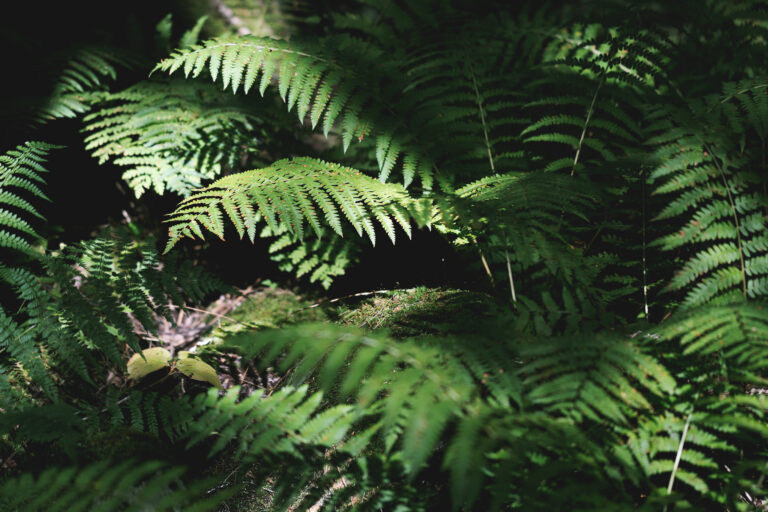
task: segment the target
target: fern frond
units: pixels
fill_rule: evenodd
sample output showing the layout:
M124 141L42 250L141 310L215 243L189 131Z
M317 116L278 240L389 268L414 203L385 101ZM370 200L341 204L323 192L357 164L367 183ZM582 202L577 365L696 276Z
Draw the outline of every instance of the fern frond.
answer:
M30 243L30 238L37 241L42 238L22 215L29 215L42 218L34 205L28 201L31 199L49 200L40 188L40 185L45 183L41 175L47 172L43 165L50 150L60 147L38 142L28 142L0 156L0 247L6 247L33 256L38 255Z
M73 118L90 110L98 95L105 88L106 82L116 79L116 66L130 68L132 64L126 59L120 57L115 49L93 47L81 49L73 53L58 76L58 80L51 95L36 114L38 123L60 118Z
M320 388L339 395L339 399L354 398L357 416L375 421L378 439L403 462L405 474L418 475L426 462L439 453L445 468L452 468L455 504L470 504L483 487L504 502L505 493L531 485L509 480L509 474L524 475L520 469L571 457L602 468L606 463L627 474L637 471L634 461L621 462L618 457L596 447L608 436L620 436L653 408L651 403L670 395L676 384L661 364L627 340L582 337L576 344L569 338L543 343L540 339L521 346L499 346L498 339L395 341L376 335L325 325L307 325L286 329L239 334L225 340L222 350L236 350L245 357L292 374L293 383L315 374ZM490 475L503 475L504 482L491 477L492 485L480 476L466 481L466 468L485 467ZM598 430L593 439L583 433L592 427ZM446 453L440 447L443 442L449 447ZM574 450L574 435L580 448ZM563 475L573 470L562 467ZM598 426L607 422L607 429Z
M138 198L150 188L161 195L167 190L186 196L192 190L201 186L203 180L210 180L226 169L236 168L241 155L230 148L244 146L252 150L252 138L249 134L256 120L242 100L219 95L211 86L181 81L165 82L142 82L121 92L100 94L96 105L99 109L85 117L86 146L101 163L108 161L127 168L123 176Z
M280 231L275 233L269 226L265 226L259 236L263 238L276 237L269 247L270 259L278 264L278 268L282 271L294 273L297 278L306 276L311 284L317 282L327 290L336 278L344 274L346 270L356 259L361 249L361 244L355 239L339 237L325 227L321 227L319 238L298 240L292 232L285 226L280 226Z
M764 303L740 303L734 305L697 308L661 327L659 331L666 339L678 339L684 354L702 357L711 356L719 356L730 362L727 368L733 368L745 374L735 373L729 378L740 380L745 378L752 379L760 375L768 364L766 356L766 343L768 343L768 309Z
M386 105L377 94L379 87L363 74L357 74L334 62L334 56L313 53L298 46L271 39L247 37L213 39L193 48L180 50L158 64L155 68L172 74L182 68L186 76L196 77L206 69L214 82L220 77L225 90L230 86L235 93L241 85L246 93L257 84L262 96L275 75L277 82L277 90L290 112L295 106L301 122L308 115L314 128L323 118L323 131L326 137L335 124L339 125L345 152L353 138L363 139L370 134L374 119L387 115ZM392 129L385 129L375 135L381 141L378 155L381 180L385 180L404 147L414 148L403 135L396 134ZM427 188L431 180L431 167L419 168L419 175ZM407 185L413 177L415 169L405 170ZM344 48L352 48L351 40ZM390 147L395 140L396 147Z
M653 394L660 396L671 394L676 383L663 366L630 342L603 337L598 334L576 343L571 340L538 340L522 347L521 355L530 361L521 370L521 374L530 376L523 383L529 390L526 396L532 402L547 410L552 404L559 413L565 403L572 404L568 413L600 422L603 416L619 424L628 422L627 411L651 408L646 396Z
M256 223L263 220L274 234L287 231L298 238L303 238L306 223L320 237L325 223L341 237L344 223L349 223L361 237L365 233L374 244L376 239L374 223L378 223L394 243L395 237L395 225L399 225L410 236L411 230L410 221L412 200L403 187L392 184L385 184L363 175L359 171L312 158L299 158L291 160L281 160L269 167L229 176L219 180L180 203L168 219L170 236L166 252L183 237L203 238L202 228L210 231L220 237L224 237L224 216L230 220L241 237L247 234L253 242L256 235Z
M215 484L211 481L199 480L184 484L181 479L185 469L178 467L172 467L162 462L128 462L114 463L103 461L85 467L51 468L36 476L26 474L0 482L0 505L6 510L30 512L48 510L85 510L105 512L128 510L142 510L173 511L182 509L192 511L214 511L231 493L230 489L210 495L209 490Z
M714 302L727 303L739 298L761 298L766 291L768 238L763 210L766 204L765 197L755 191L755 178L749 170L750 151L744 144L743 137L751 127L760 134L761 125L751 118L746 118L730 107L734 97L743 99L759 110L759 106L746 100L750 91L733 93L733 85L725 88L729 93L722 99L712 96L690 104L691 112L672 112L657 123L658 133L650 142L658 145L656 156L659 164L650 177L656 183L656 193L671 196L667 206L659 213L658 219L678 219L679 228L658 240L664 250L688 248L687 261L670 283L669 288L686 291L684 305L690 307ZM701 124L701 119L709 119L711 129Z

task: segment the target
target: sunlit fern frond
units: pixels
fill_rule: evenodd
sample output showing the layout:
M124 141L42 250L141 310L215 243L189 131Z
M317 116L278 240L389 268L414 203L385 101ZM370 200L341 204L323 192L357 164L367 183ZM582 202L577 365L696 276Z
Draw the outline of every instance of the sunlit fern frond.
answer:
M211 86L199 83L173 80L164 82L142 82L120 92L98 95L97 110L86 116L86 146L101 163L110 161L126 169L122 176L138 197L150 189L161 195L167 190L185 196L202 185L204 180L212 180L224 170L237 170L241 156L255 149L255 138L250 134L257 119L250 111L254 108L240 99L221 95Z
M379 225L394 243L395 227L399 225L410 237L411 230L410 220L417 206L402 186L382 183L353 169L311 158L276 161L272 166L225 177L206 187L180 203L168 219L170 236L166 252L183 237L203 238L202 228L224 238L225 218L232 223L241 237L245 235L254 240L258 223L263 220L275 234L286 230L298 238L303 238L307 223L316 235L321 236L325 224L339 235L343 235L343 225L349 223L360 236L366 235L374 244L376 239L375 225Z

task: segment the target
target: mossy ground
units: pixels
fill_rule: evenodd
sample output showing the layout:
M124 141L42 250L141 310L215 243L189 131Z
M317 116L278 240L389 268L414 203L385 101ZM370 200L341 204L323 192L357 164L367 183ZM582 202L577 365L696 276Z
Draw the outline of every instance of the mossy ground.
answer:
M496 305L490 297L480 293L451 289L417 287L419 288L389 291L362 301L357 304L340 306L335 313L338 324L355 326L373 330L387 329L392 337L401 338L434 335L445 335L460 334L472 330L479 322L492 317L491 312L495 311Z

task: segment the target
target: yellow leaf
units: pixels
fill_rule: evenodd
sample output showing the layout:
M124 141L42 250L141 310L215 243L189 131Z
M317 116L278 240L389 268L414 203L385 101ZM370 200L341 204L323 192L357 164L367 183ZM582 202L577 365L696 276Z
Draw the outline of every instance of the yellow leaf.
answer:
M131 379L138 380L153 372L168 366L171 358L170 352L161 347L146 349L139 353L135 353L129 360L127 364L128 373Z
M214 368L202 361L188 356L188 354L180 354L180 358L175 367L183 374L194 380L207 382L218 388L222 387L220 380Z

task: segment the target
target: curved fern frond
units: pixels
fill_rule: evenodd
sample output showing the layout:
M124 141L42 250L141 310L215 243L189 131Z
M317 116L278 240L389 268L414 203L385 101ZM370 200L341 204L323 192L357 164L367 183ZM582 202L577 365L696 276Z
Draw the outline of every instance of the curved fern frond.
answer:
M173 73L182 68L186 76L197 77L206 69L214 82L220 77L225 90L230 86L235 93L242 84L245 94L257 84L261 95L276 76L279 96L286 102L289 111L295 107L301 122L308 115L313 128L323 119L323 131L326 137L336 123L339 127L345 151L355 137L361 141L379 124L373 122L383 116L390 117L385 100L380 97L381 88L369 77L354 72L336 63L333 55L314 54L293 43L289 44L272 39L245 36L235 38L227 37L207 41L200 45L178 51L157 65L156 69ZM396 135L392 129L383 128L376 131L377 143L377 155L382 181L387 177L409 141L402 134ZM432 180L430 166L416 167L416 161L425 159L412 156L408 162L403 162L407 186L417 171L427 189ZM349 41L342 47L352 49L353 41Z
M411 229L410 222L415 203L402 186L382 183L353 169L311 158L298 158L291 160L281 160L271 166L222 178L183 201L169 217L169 239L166 252L184 237L203 238L203 228L223 238L225 214L242 238L246 233L253 242L256 235L256 224L263 219L274 234L286 230L298 238L303 238L306 223L318 237L323 234L323 225L327 225L338 235L343 236L343 224L349 223L361 237L364 231L373 244L376 240L375 227L377 222L394 243L395 237L395 225L399 225L410 237Z
M488 249L491 262L504 262L508 258L515 271L529 268L533 266L543 267L548 276L556 275L568 283L587 278L594 273L584 274L583 269L598 262L586 263L580 251L567 241L574 236L572 224L585 220L589 211L593 209L596 194L593 187L581 178L542 172L528 173L509 173L487 177L464 186L456 191L456 197L450 202L440 202L443 222L447 229L458 229L459 243L475 242Z
M353 407L348 405L340 405L321 411L322 393L308 394L308 388L304 386L296 389L285 388L269 396L264 396L263 391L255 391L243 400L238 400L240 388L234 386L220 399L217 390L213 390L206 395L202 395L195 400L192 408L200 413L191 421L187 432L188 446L192 446L219 432L211 448L209 457L216 454L233 442L238 444L237 456L253 460L268 453L275 454L281 453L298 455L298 449L305 447L333 447L344 440L355 418L352 413Z
M645 419L631 442L638 458L651 474L666 474L669 481L679 480L681 489L692 488L701 497L718 489L728 488L730 493L737 492L734 479L739 478L731 468L738 468L746 462L743 453L760 452L768 436L764 421L768 405L764 395L766 380L763 374L766 366L765 347L768 336L768 316L765 303L740 303L727 306L707 306L688 309L658 327L649 339L657 338L670 355L665 361L667 368L684 376L689 384L678 389L674 405L666 414ZM732 500L735 496L729 494L725 499ZM723 491L715 491L720 497Z
M730 374L729 381L740 381L756 385L763 384L765 380L762 374L768 365L768 307L763 303L739 303L734 305L697 308L682 316L678 316L660 328L659 333L667 339L678 339L684 354L701 357L718 356L728 363L725 368Z
M617 471L631 473L638 470L631 454L613 455L596 448L608 436L620 438L632 429L638 418L650 413L654 402L669 395L676 384L661 364L630 342L610 336L603 338L562 339L542 344L540 339L513 348L494 339L392 341L382 336L325 325L301 325L293 328L238 334L225 340L222 350L233 350L265 367L273 367L291 373L291 382L301 382L313 374L323 390L339 395L339 399L354 398L355 415L375 422L376 437L404 463L403 471L413 478L438 454L445 468L451 468L455 504L470 504L483 488L502 502L536 482L509 480L510 470L524 480L528 470L542 464L555 464L559 458L573 458L600 469L607 463ZM505 475L488 480L476 475L465 481L468 468L485 467L489 475ZM564 464L563 476L573 470Z
M523 384L528 388L527 399L546 410L553 405L558 412L563 412L564 403L573 404L568 413L598 421L605 417L618 424L626 424L628 420L627 411L651 408L646 396L653 394L660 396L669 395L674 391L675 381L664 367L629 341L619 341L612 337L596 334L575 343L572 338L565 340L538 340L522 346L521 355L531 362L523 366L521 373L527 376Z
M355 239L338 237L326 227L322 227L319 238L299 240L286 226L280 226L280 231L274 233L269 226L265 226L259 236L263 238L277 237L270 245L268 250L271 260L277 263L281 271L294 273L297 278L306 276L310 283L319 282L323 288L328 289L336 278L344 274L348 266L354 262L361 250L361 244Z

